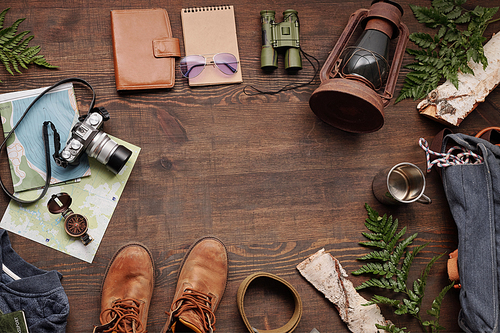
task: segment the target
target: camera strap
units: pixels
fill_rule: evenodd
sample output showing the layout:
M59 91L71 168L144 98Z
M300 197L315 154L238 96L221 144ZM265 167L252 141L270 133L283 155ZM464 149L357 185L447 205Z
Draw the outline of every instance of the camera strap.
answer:
M48 128L50 126L54 133L54 142L56 151L53 155L55 159L59 157L60 143L60 137L56 130L55 126L49 121L43 123L43 137L46 159L46 177L45 184L40 195L36 199L30 200L24 200L17 197L6 188L0 176L0 186L7 195L13 200L21 204L31 204L41 199L47 192L49 185L50 185L51 175L50 150ZM89 111L94 107L96 96L94 89L87 81L79 78L68 78L60 81L49 87L37 96L26 109L18 121L11 130L0 145L0 152L6 145L7 141L12 135L23 119L24 119L28 112L41 97L55 88L65 83L73 82L80 83L88 87L92 92L93 96L90 104Z

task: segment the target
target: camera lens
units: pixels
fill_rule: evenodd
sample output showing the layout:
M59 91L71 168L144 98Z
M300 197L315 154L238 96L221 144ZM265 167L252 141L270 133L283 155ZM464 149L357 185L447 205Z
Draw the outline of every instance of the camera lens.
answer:
M107 166L107 168L116 174L118 174L122 168L126 163L130 157L132 153L130 150L125 147L121 145L118 145L116 149L110 157Z
M131 156L132 152L124 146L118 144L112 140L103 132L99 131L95 136L92 141L87 148L86 151L89 156L97 159L101 163L105 165L111 171L116 174L118 174Z

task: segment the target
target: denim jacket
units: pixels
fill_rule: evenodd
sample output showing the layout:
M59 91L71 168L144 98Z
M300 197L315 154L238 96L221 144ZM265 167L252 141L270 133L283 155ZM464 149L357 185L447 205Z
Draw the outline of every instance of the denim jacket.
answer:
M500 250L500 147L482 139L460 134L451 134L446 136L443 142L442 153L447 145L455 143L482 156L485 162L478 164L467 164L446 166L442 169L443 183L445 193L458 230L458 263L461 287L460 294L461 309L459 315L459 325L466 332L499 332L499 310Z

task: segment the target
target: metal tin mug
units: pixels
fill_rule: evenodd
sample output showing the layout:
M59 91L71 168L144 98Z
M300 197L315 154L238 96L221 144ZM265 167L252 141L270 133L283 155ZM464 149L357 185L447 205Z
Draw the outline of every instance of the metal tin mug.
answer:
M372 189L377 200L384 204L396 205L397 204L406 204L416 202L427 204L431 204L431 199L424 194L426 183L424 173L415 164L404 162L380 171L374 178L372 184Z

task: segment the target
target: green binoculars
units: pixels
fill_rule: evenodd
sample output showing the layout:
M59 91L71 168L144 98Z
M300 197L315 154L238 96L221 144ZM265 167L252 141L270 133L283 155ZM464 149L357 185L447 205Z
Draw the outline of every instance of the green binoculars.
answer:
M297 70L302 69L302 63L300 54L299 31L299 23L297 14L298 12L291 9L283 11L283 22L279 23L275 23L275 11L267 10L260 11L262 26L262 39L261 62L261 68L266 69L274 69L278 67L277 48L286 48L284 61L286 69Z

